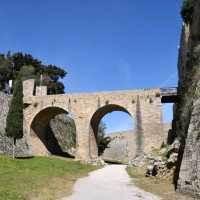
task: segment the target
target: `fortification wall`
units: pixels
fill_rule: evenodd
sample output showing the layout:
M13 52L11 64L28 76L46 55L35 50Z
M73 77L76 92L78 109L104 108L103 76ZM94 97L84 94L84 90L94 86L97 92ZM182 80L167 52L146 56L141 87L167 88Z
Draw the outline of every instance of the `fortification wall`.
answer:
M0 117L0 154L11 155L12 153L12 139L7 137L6 134L6 120L9 109L9 105L11 100L11 96L9 96L1 92L0 93L0 110L1 108ZM31 153L31 149L27 135L27 131L25 129L24 134L24 135L22 139L17 140L16 144L15 153L16 151L16 156L28 156L32 155Z
M180 98L176 106L174 119L175 123L174 129L177 135L181 142L179 153L179 158L174 180L177 185L177 189L182 192L194 194L200 196L200 142L199 138L200 132L199 126L200 120L200 80L199 82L200 70L199 68L200 64L200 0L194 1L195 5L194 10L192 23L188 26L184 26L182 35L178 69L179 69L179 88L178 90Z

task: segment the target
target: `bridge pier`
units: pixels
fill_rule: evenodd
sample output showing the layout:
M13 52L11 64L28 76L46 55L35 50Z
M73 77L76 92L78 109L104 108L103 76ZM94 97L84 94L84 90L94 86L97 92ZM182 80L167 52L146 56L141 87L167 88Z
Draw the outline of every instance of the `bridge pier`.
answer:
M90 123L89 119L85 118L77 118L79 119L75 119L76 126L77 144L77 148L76 159L79 160L86 162L88 162L96 160L98 157L98 152L97 141L94 133L90 125Z

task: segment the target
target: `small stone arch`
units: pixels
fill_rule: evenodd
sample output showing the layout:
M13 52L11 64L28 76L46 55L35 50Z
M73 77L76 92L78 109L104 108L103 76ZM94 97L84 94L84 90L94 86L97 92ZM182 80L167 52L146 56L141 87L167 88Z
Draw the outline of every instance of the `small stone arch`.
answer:
M44 108L35 113L30 122L30 134L32 150L34 155L47 155L51 154L63 156L70 156L65 152L63 152L56 138L51 130L50 131L49 123L51 119L60 114L68 114L70 113L66 110L60 107L56 106L48 106Z
M106 105L97 109L90 118L89 137L89 155L91 159L94 159L98 157L98 153L97 140L98 130L99 124L101 120L106 114L116 111L121 111L126 113L132 118L133 118L132 114L125 108L123 106L115 104L106 104Z

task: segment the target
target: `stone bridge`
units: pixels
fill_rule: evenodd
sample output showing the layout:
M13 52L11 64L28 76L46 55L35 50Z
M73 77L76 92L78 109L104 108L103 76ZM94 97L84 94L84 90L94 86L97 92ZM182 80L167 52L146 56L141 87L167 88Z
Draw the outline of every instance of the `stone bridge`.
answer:
M121 111L129 114L133 118L136 123L134 133L136 134L135 138L135 155L144 152L149 153L151 149L160 147L162 143L165 139L165 135L163 130L162 113L161 91L159 88L151 89L145 89L125 91L115 91L109 92L87 93L54 95L46 95L46 86L37 87L35 96L33 96L34 86L34 80L28 80L24 82L24 103L26 108L24 110L24 118L26 126L28 129L27 133L30 140L33 152L36 155L43 155L49 152L48 151L45 145L45 132L48 127L49 121L57 115L63 113L69 114L73 117L76 127L76 143L77 149L76 158L85 161L96 159L98 155L97 143L96 138L97 138L98 126L102 118L108 113L115 111Z

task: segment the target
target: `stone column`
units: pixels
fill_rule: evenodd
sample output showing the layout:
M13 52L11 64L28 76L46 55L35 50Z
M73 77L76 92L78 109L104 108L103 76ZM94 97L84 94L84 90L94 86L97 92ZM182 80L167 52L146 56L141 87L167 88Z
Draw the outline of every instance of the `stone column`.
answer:
M139 141L140 147L141 147L140 151L143 150L145 154L151 152L153 148L160 148L164 140L163 126L162 119L162 107L160 98L151 96L150 97L141 99L140 97L140 108L137 108L137 120L139 123L137 127L138 134L142 136L142 138L141 139L138 135Z
M141 108L140 102L140 98L138 95L136 105L136 135L137 133L136 142L136 155L139 156L143 154L144 152L143 142L144 138L143 131L142 119Z
M91 160L96 160L98 157L98 151L97 140L93 130L91 126L90 125L89 136L89 155Z
M36 96L46 96L47 94L47 86L36 86Z
M86 162L90 160L89 151L89 120L86 116L86 115L82 113L76 118L74 118L74 119L76 126L77 144L76 160L77 159Z
M35 80L33 79L30 79L23 81L23 93L24 97L34 96L33 95L33 93L35 84Z

